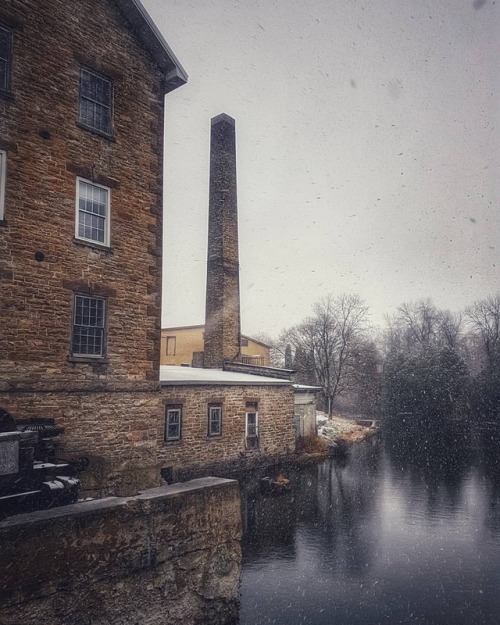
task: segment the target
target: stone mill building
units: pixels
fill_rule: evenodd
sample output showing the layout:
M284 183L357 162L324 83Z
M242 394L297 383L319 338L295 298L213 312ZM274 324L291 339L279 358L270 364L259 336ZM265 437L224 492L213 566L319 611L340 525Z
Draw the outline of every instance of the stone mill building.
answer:
M210 196L211 213L205 339L200 369L173 367L160 375L163 121L165 95L187 82L187 75L139 0L2 0L0 8L0 406L15 418L50 417L63 428L61 456L68 459L88 457L89 467L82 475L84 494L130 494L155 485L193 471L207 472L214 463L286 454L293 450L293 390L289 381L271 369L246 368L240 356L239 271L237 250L235 131L233 120L224 114L213 121Z
M126 493L159 481L157 446L162 434L162 400L158 391L161 289L163 120L165 95L186 82L186 74L139 0L2 0L0 10L0 405L15 417L48 416L65 428L62 453L65 457L86 456L91 462L83 478L87 487L105 492Z

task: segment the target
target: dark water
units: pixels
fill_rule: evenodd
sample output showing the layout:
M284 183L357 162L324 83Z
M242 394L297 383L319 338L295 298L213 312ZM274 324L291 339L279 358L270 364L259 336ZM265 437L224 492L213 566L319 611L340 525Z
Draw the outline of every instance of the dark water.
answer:
M499 447L472 447L459 436L453 442L425 439L403 443L397 439L373 439L355 447L347 461L342 463L331 460L299 470L287 470L294 483L294 494L277 497L260 496L253 479L244 487L244 535L240 625L329 625L418 623L425 625L500 624L500 490Z

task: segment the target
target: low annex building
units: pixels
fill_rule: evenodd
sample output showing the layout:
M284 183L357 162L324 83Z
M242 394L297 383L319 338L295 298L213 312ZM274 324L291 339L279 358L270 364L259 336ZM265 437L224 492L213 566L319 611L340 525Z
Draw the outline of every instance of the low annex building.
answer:
M236 462L241 466L250 466L259 462L275 460L294 452L295 440L293 427L294 407L294 389L288 380L223 370L170 366L161 366L160 371L160 381L165 413L165 419L160 456L164 477L170 480L218 472L229 463Z
M160 369L160 383L164 400L165 420L161 458L164 476L169 479L226 471L228 463L238 462L239 466L271 461L293 452L295 447L294 424L294 391L289 376L290 372L269 367L269 347L241 334L236 169L236 136L234 119L223 113L211 120L210 177L205 325L162 330L161 362L169 363Z

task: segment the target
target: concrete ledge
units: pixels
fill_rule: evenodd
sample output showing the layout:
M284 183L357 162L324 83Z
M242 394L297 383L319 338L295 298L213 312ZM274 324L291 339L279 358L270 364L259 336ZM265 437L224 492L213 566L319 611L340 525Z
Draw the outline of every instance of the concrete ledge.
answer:
M0 522L0 533L3 528L21 527L37 523L46 523L65 518L92 515L107 514L110 510L124 506L132 506L134 502L167 500L183 494L207 489L222 488L238 483L234 480L214 477L207 477L191 480L187 482L172 484L146 490L135 496L129 497L110 497L81 502L61 507L13 516Z

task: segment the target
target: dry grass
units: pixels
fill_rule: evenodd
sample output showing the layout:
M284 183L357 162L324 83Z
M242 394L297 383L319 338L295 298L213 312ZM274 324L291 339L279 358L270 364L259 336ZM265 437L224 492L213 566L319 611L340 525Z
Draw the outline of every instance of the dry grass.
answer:
M326 441L322 438L318 436L302 436L304 437L299 437L296 443L296 452L300 454L325 453L328 449L328 445Z
M354 442L358 442L364 439L367 435L368 429L361 426L357 426L349 431L342 432L338 437L338 439L342 440L349 443Z

